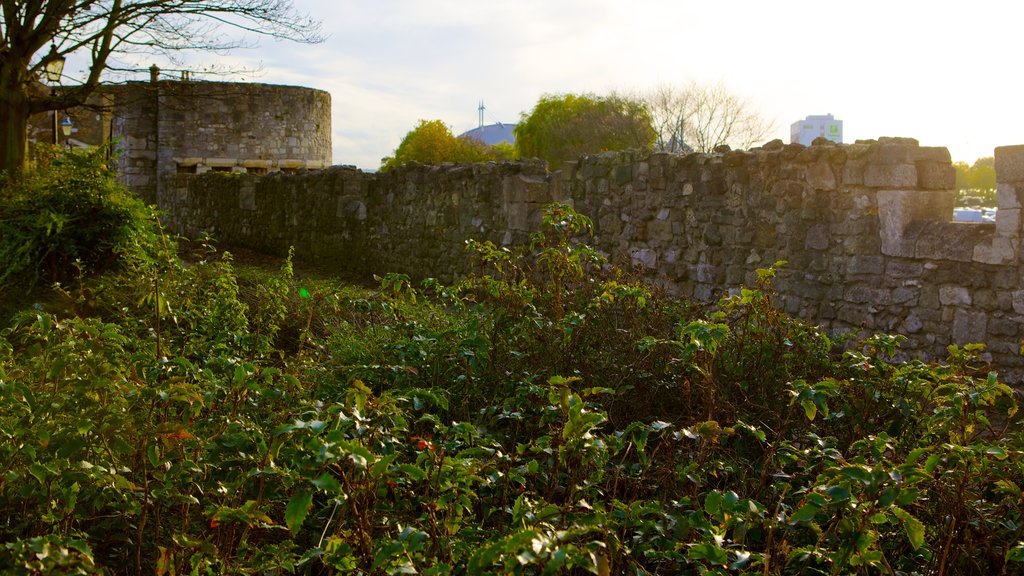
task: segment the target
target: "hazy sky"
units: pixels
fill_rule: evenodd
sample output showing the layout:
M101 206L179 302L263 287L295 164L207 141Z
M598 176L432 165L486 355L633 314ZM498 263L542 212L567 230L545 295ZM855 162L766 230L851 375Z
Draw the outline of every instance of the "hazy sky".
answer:
M808 115L831 113L844 122L844 142L889 135L915 137L924 145L948 146L955 161L991 155L994 146L1024 143L1024 76L1021 72L1023 5L1015 0L946 1L942 0L862 0L841 2L824 0L700 0L293 0L297 8L322 20L330 39L314 47L262 39L260 48L233 52L230 59L262 66L262 72L245 80L309 86L332 93L334 162L375 169L419 119L441 119L457 134L476 126L478 101L486 102L486 122L516 122L544 93L630 91L667 83L724 82L732 91L748 97L764 116L775 121L775 136L788 142L789 124Z

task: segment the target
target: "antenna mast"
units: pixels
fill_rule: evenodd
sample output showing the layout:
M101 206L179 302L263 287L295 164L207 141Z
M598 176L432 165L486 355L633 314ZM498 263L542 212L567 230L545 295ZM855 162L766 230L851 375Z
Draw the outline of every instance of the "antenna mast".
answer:
M485 108L484 103L482 100L479 103L478 111L479 115L479 122L478 127L481 128L484 126L484 112Z

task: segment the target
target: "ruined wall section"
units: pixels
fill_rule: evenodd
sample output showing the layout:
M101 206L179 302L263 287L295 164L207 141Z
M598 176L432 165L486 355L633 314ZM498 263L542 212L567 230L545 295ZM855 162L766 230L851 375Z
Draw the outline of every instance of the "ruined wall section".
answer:
M908 336L907 357L943 358L948 344L988 343L987 357L1012 380L1024 381L1024 363L1018 353L1024 319L1024 292L1021 288L1021 204L1024 200L1024 146L996 149L1000 209L995 224L952 223L954 174L947 149L922 147L910 139L884 139L847 145L824 143L809 147L773 142L757 150L686 156L630 152L587 157L551 175L536 163L404 167L382 175L337 168L305 175L264 177L236 176L179 178L162 204L176 228L192 235L206 229L222 240L282 253L294 245L299 254L363 275L394 271L449 280L471 269L463 247L469 238L489 240L499 245L523 244L538 224L540 207L551 201L567 201L595 222L595 234L589 241L616 262L632 266L669 292L707 302L755 282L756 270L784 259L776 280L780 305L788 312L840 333L900 332Z
M157 96L153 85L137 83L129 83L129 85L109 88L115 106L111 115L110 133L117 153L114 157L115 168L122 182L145 201L151 204L157 203L158 171L157 173L159 143L157 129Z

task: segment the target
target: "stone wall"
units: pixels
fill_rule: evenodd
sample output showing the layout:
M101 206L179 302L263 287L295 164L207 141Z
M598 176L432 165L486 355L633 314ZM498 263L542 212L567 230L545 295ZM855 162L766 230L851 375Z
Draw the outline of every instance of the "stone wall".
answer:
M777 277L780 304L786 311L838 332L899 332L908 336L907 356L942 359L950 343L987 342L986 356L1009 380L1024 381L1024 362L1018 353L1024 317L1020 207L1024 189L1024 146L996 149L999 208L996 224L952 223L954 172L947 149L922 147L910 139L884 139L846 145L823 143L809 147L772 142L763 148L709 155L679 155L626 152L584 158L551 175L539 162L430 167L414 166L376 175L342 167L296 175L169 177L159 200L173 228L191 236L207 230L221 241L283 254L292 245L301 255L345 270L367 274L393 271L451 279L468 270L463 243L471 237L506 245L524 242L539 220L539 208L550 201L565 201L593 219L596 231L591 243L618 262L632 265L669 292L707 302L754 281L756 269L786 260Z
M152 82L132 82L123 86L106 88L113 96L111 132L114 139L119 139L117 166L124 182L145 199L156 202L159 187L167 175L177 173L201 174L209 171L266 173L304 169L320 169L331 165L331 102L329 93L302 87L244 83L175 81L160 80Z

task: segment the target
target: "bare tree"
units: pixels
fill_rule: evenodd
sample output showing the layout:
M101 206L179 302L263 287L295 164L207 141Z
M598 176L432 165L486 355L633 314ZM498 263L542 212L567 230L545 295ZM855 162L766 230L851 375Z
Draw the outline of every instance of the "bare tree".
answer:
M176 53L186 50L221 52L248 44L254 34L311 43L322 41L319 22L295 11L291 0L0 0L0 171L17 172L24 166L27 148L27 120L30 115L50 110L64 109L83 104L99 85L104 71L116 67L118 57L132 53L169 56L173 60ZM47 66L75 53L86 54L89 60L87 76L79 83L53 91L42 88L40 81ZM225 33L226 28L234 29L240 35L234 36Z
M683 87L662 85L644 94L643 99L649 109L654 127L657 132L656 145L659 150L678 153L687 151L708 152L723 144L736 148L748 148L763 141L774 128L773 123L764 119L753 107L747 99L729 91L722 82L708 86L699 84L694 81Z

